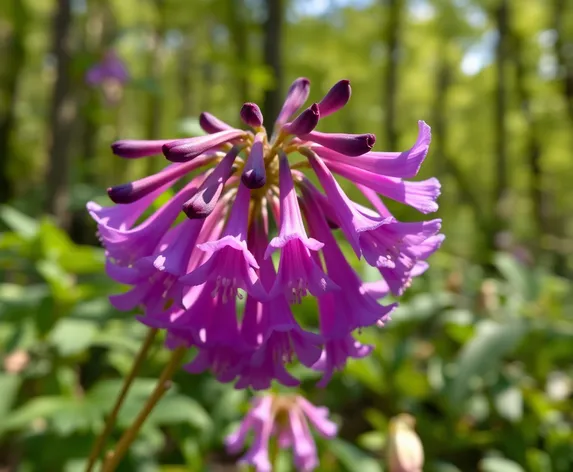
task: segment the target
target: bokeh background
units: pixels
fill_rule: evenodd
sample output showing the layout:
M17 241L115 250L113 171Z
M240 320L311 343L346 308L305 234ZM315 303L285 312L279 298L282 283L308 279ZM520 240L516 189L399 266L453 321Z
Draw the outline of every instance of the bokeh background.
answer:
M439 214L447 240L431 259L431 269L413 284L387 328L364 330L360 338L377 346L371 358L353 362L324 389L315 388L316 375L306 373L300 390L314 403L327 405L341 426L339 439L319 442L322 471L381 472L389 418L404 411L413 414L427 455L426 472L570 472L573 468L573 94L573 0L1 0L0 7L0 401L0 471L79 472L146 331L127 314L114 311L105 297L120 290L103 275L103 252L97 245L94 224L86 217L85 202L91 199L107 204L104 189L160 169L162 158L126 162L111 155L109 144L119 137L154 139L201 134L196 117L204 109L235 125L242 102L257 101L267 117L275 115L290 81L301 75L312 79L311 100L317 100L340 78L350 78L354 95L345 110L320 122L321 131L376 132L376 150L407 150L414 142L419 118L433 127L433 141L421 177L438 176L443 185ZM210 377L178 373L173 388L149 419L120 471L233 471L235 458L225 455L221 440L244 414L250 393L219 384ZM141 407L168 355L159 340L131 392L114 435L115 440ZM130 81L89 87L84 75L109 50L115 51L129 70ZM317 306L306 300L296 313L313 322ZM420 219L418 215L400 206L391 207L399 219ZM373 270L355 262L365 279L374 280ZM282 455L278 470L290 470L288 455Z

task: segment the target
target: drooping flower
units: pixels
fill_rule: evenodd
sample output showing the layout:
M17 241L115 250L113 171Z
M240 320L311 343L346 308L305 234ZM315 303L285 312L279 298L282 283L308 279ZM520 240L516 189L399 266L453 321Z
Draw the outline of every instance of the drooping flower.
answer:
M270 442L274 439L278 448L284 449L292 448L294 465L298 471L309 472L315 469L319 464L316 446L309 427L309 422L323 438L332 438L337 434L338 426L327 418L329 413L327 408L315 406L299 395L290 396L265 395L252 398L252 407L243 420L238 430L228 436L225 441L229 453L236 454L243 449L249 432L253 431L253 441L251 446L243 457L239 459L239 463L252 465L257 472L271 472L273 467L269 455Z
M341 80L321 100L303 109L309 93L310 81L301 77L292 84L275 124L267 125L257 104L245 103L239 115L249 129L237 129L204 111L198 120L207 135L192 138L155 140L121 140L112 145L113 154L133 160L163 153L169 162L158 174L107 189L115 207L103 207L90 201L87 208L97 223L99 237L106 250L108 274L118 282L132 286L127 292L112 296L112 303L120 310L142 309L140 322L167 331L167 347L186 346L198 352L186 369L193 373L210 369L221 382L235 381L237 388L267 389L273 380L292 387L299 382L287 369L293 360L323 373L322 385L351 358L365 357L372 349L355 341L353 332L370 326L385 326L395 305L378 302L387 294L401 295L414 279L428 268L427 258L441 245L440 219L417 222L399 222L388 210L381 199L388 198L411 206L424 214L436 211L440 186L435 178L411 183L426 156L430 139L430 127L419 121L419 135L412 149L401 153L372 152L376 136L369 134L326 133L320 130L320 119L344 108L351 95L350 81ZM380 281L364 283L348 261L332 231L339 227L357 256L380 271ZM295 304L310 296L318 299L318 317L310 326L320 326L317 333L300 324ZM336 181L335 173L352 182L368 201L368 206L355 202ZM153 202L177 182L180 190L153 212ZM296 152L308 160L293 165L289 157ZM314 171L322 191L306 176L307 169ZM276 224L270 225L268 214Z

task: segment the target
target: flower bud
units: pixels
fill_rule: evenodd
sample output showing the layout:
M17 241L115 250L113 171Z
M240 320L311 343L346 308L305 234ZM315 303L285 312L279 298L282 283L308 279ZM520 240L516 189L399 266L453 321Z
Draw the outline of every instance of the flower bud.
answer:
M303 111L293 122L286 125L283 128L287 133L295 135L305 135L309 133L314 130L317 125L320 118L319 106L315 103L310 107Z
M333 150L345 155L353 157L362 155L370 151L374 145L376 140L375 135L371 134L361 134L325 133L313 131L305 135L300 136L300 138L307 141L311 141Z
M242 107L240 111L240 116L243 122L249 126L256 128L262 126L263 122L263 116L261 111L259 107L254 103L245 103Z
M389 472L422 472L424 457L423 447L420 439L414 429L415 423L415 419L411 416L407 414L402 414L390 420L388 443L386 452Z
M266 172L264 160L264 152L263 143L264 133L258 133L256 136L242 174L241 179L245 186L250 189L255 189L262 188L266 182Z
M208 150L244 136L245 131L237 129L229 129L231 130L222 131L209 135L186 139L171 141L163 145L162 150L167 159L173 162L186 162L194 158Z
M231 126L207 112L201 112L199 119L199 124L202 129L206 132L210 134L233 129Z
M350 99L351 93L350 81L346 80L341 80L335 84L325 96L318 104L321 116L324 117L333 113L344 107Z
M290 118L305 102L308 97L310 90L310 80L306 78L302 77L295 80L290 86L283 106L276 121L276 125L280 126L287 122Z
M115 155L126 158L138 158L156 155L162 153L162 146L171 141L169 140L121 140L115 142L111 145L112 151Z

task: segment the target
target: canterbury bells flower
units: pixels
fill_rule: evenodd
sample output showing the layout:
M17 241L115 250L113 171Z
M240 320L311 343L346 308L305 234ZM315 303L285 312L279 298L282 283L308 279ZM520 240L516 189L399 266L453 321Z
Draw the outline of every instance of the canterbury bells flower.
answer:
M257 397L252 400L252 407L241 423L240 427L233 433L227 437L225 441L228 452L232 454L238 453L243 449L249 432L253 431L253 440L246 454L239 460L239 464L248 464L254 466L256 472L269 472L273 470L269 454L269 446L273 436L279 449L292 448L294 465L298 471L309 472L315 469L319 464L315 443L310 431L309 424L324 438L333 438L337 433L337 425L327 418L329 413L328 408L315 406L300 396L284 396L266 395Z
M418 137L413 147L405 152L374 152L375 135L319 132L320 119L343 108L352 95L349 80L338 81L321 101L301 110L308 96L310 81L301 77L292 84L270 135L265 129L262 113L255 103L245 103L239 117L250 129L236 129L208 113L202 113L199 122L207 135L188 139L124 140L112 144L114 154L131 160L165 154L166 167L155 175L107 189L114 206L103 207L91 201L87 207L98 226L98 234L107 254L106 271L111 278L132 288L110 298L118 310L142 310L138 319L148 326L167 330L167 347L185 346L196 350L196 357L184 368L193 373L209 370L222 382L236 382L236 388L268 389L273 379L292 387L299 383L285 367L295 360L324 374L320 385L325 385L336 370L343 368L348 358L366 357L372 348L358 343L352 336L357 329L387 324L396 305L378 303L385 294L401 295L415 277L427 269L426 259L439 247L444 237L439 234L441 221L400 222L385 207L384 198L407 204L424 214L436 211L440 185L435 178L412 182L429 150L430 128L423 122L418 122ZM333 232L338 227L355 254L380 272L380 281L364 283L346 259ZM302 327L292 306L309 296L318 298L317 333ZM351 181L369 204L359 204L338 184L335 174ZM153 202L177 183L178 191L153 213L148 211ZM292 165L292 156L297 154L299 163ZM315 173L316 179L310 179L307 172Z

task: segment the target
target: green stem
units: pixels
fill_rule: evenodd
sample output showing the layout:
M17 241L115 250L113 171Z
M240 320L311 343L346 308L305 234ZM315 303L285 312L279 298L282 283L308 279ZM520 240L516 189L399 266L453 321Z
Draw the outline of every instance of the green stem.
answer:
M107 419L103 432L98 437L91 451L86 469L86 472L91 472L99 455L104 447L105 443L111 432L114 426L120 409L126 397L127 393L137 374L149 350L152 345L158 331L157 329L150 329L140 349L129 373L123 383L122 388L117 398L111 413Z
M174 351L170 360L162 372L155 388L153 392L134 422L124 433L120 439L114 451L110 451L107 455L102 472L113 472L127 452L131 444L134 440L141 427L157 403L169 388L171 384L170 380L174 374L186 352L186 348L182 347Z

